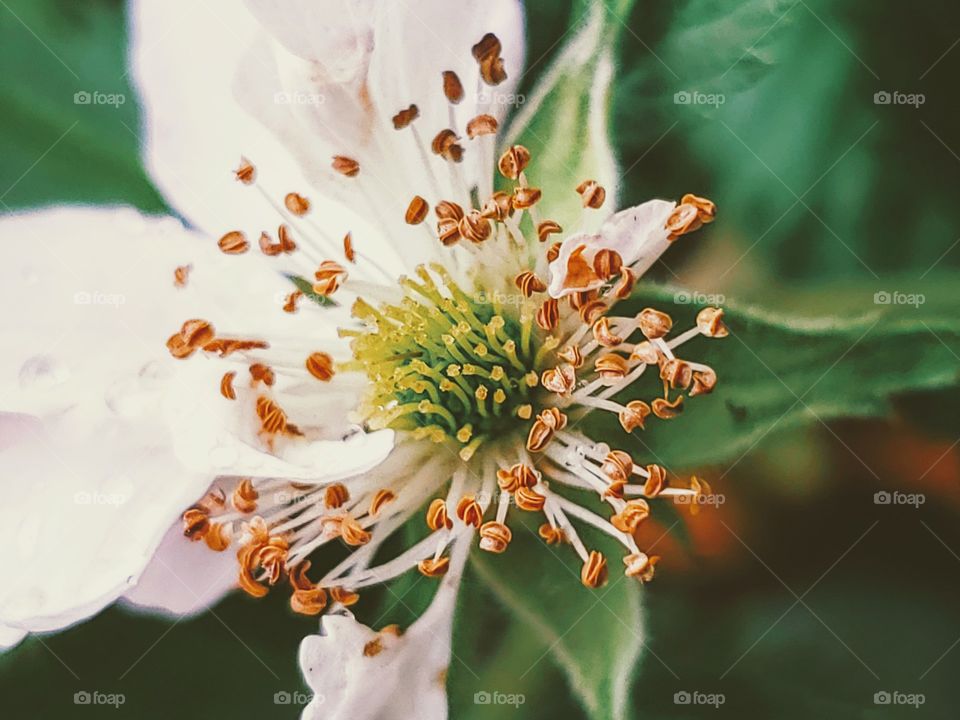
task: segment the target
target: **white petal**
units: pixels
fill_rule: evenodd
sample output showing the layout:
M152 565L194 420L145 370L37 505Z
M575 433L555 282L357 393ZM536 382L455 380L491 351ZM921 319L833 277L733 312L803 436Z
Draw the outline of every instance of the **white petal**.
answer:
M173 456L163 427L158 421L103 418L97 422L67 413L59 419L50 419L30 438L0 451L0 492L3 498L0 541L5 549L6 566L0 592L0 623L30 631L56 630L97 612L133 586L173 519L203 492L209 481L204 477L182 471Z
M23 640L27 633L17 628L11 628L0 624L0 651L10 650L17 645Z
M125 600L139 608L161 611L179 616L195 614L218 602L224 594L236 587L239 568L234 547L221 552L213 552L204 542L192 542L183 536L182 523L178 521L171 526L136 584L125 596Z
M471 533L465 533L457 541L452 550L450 568L427 611L399 638L389 633L379 634L359 623L348 613L327 615L321 620L321 634L305 637L300 648L300 666L315 697L303 711L302 720L406 720L410 718L441 720L447 717L445 679L451 656L451 639L453 615L464 563L469 552ZM365 646L379 637L383 649L370 657L364 653Z

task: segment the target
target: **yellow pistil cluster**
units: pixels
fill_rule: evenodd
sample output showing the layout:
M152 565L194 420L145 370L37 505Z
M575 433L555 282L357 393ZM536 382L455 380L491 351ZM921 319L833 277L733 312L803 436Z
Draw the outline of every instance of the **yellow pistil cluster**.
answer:
M436 442L455 441L461 459L468 460L482 444L514 429L531 415L531 395L539 380L538 349L541 342L534 338L533 314L520 308L508 310L487 299L481 292L473 296L464 291L441 266L418 267L417 278L403 278L399 281L405 295L399 303L374 307L361 299L354 304L352 313L366 324L366 330L341 330L342 334L352 337L353 360L342 364L340 369L366 372L371 384L359 414L370 429L390 428L412 432L416 438L428 438Z

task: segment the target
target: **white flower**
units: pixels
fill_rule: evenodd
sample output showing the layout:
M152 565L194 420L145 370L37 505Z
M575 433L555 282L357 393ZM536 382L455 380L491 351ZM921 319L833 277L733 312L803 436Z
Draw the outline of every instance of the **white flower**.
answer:
M632 534L657 496L697 496L702 483L667 484L664 468L635 462L614 436L591 440L576 427L590 411L613 413L626 433L642 428L649 414L666 421L682 409L683 396L711 392L717 378L711 367L676 357L677 347L696 336L724 336L721 310L704 310L695 327L670 338L672 320L654 309L620 316L615 307L673 239L713 219L713 203L691 195L676 204L656 200L612 216L596 236L577 234L551 245L565 231L540 213L535 160L523 146L496 148L497 132L521 73L523 18L516 0L424 0L417 2L249 0L250 15L225 2L189 23L163 3L142 1L133 3L133 67L146 111L146 158L158 186L199 231L127 210L60 209L5 218L0 225L19 251L0 268L7 307L2 330L19 340L0 362L7 393L0 418L18 437L0 447L5 514L0 540L12 556L0 594L0 625L5 635L57 629L96 612L118 598L179 613L195 612L236 584L255 597L288 583L294 611L314 615L329 609L324 636L306 639L301 654L307 680L328 704L318 711L329 717L436 716L446 712L440 673L449 661L449 629L456 584L476 533L480 551L504 553L513 539L508 523L518 512L542 513L541 535L547 543L568 543L583 561L581 582L595 589L608 578L607 559L582 542L574 523L594 526L623 544L626 575L649 581L657 561L640 550ZM414 569L444 582L430 611L402 637L362 628L344 614L361 590ZM425 510L424 537L392 559L378 553L389 535ZM340 541L353 550L338 566L311 569L313 550ZM634 383L652 364L663 378L664 397L639 400ZM589 179L579 186L585 213L602 212L605 190ZM390 689L413 689L419 708L390 702ZM608 520L585 505L598 497L612 511ZM369 682L379 683L384 697L368 698ZM185 48L204 48L202 68ZM495 166L506 184L494 193Z

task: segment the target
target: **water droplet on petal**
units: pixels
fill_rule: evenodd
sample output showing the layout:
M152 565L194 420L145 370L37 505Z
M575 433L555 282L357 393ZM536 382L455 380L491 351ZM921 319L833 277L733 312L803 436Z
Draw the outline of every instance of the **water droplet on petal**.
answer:
M64 382L69 378L70 370L61 362L49 355L37 355L30 358L21 366L19 374L19 384L22 389L28 390L43 389L53 387Z

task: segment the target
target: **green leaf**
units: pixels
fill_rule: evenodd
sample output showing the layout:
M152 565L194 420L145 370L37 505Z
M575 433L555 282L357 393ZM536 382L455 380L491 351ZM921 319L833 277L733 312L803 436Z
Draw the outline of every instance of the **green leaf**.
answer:
M129 203L146 210L162 210L165 205L148 180L139 161L139 112L127 73L123 17L120 3L104 0L79 4L65 1L40 3L28 0L7 0L0 8L0 63L6 69L0 82L0 100L4 109L0 121L0 136L4 141L4 160L0 167L0 201L5 208L27 207L56 202Z
M905 294L893 296L897 285L831 288L820 288L805 305L813 310L802 310L803 295L790 294L790 309L772 310L725 302L725 320L731 332L725 339L698 337L681 347L677 356L708 364L716 370L719 380L713 394L686 399L684 414L668 422L649 418L646 430L634 431L636 453L648 461L679 469L734 460L775 431L846 417L882 417L891 414L893 398L911 391L952 388L960 385L960 318L956 311L957 276L948 275L908 287L923 305L893 304L910 298ZM678 331L693 326L699 306L679 303L691 297L687 292L643 286L629 302L628 314L650 305L670 314ZM604 437L613 445L622 431L613 415L585 422L594 437ZM629 399L657 397L662 391L657 373L628 390ZM892 304L877 304L875 294L886 292Z
M295 275L287 275L287 277L299 291L303 293L305 297L322 307L335 307L339 304L328 296L319 294L313 290L313 284L304 277Z
M522 144L531 151L533 159L528 175L531 183L543 190L543 198L537 207L544 218L555 220L565 228L573 228L581 215L575 188L585 179L594 179L606 188L608 208L616 206L618 173L609 138L609 93L614 71L614 53L616 41L622 31L624 19L634 0L621 0L616 4L581 2L573 8L567 40L524 102L504 136L505 145ZM585 228L602 220L602 213L589 213Z
M644 630L640 602L641 587L635 581L624 576L619 560L624 554L622 548L606 538L584 532L587 546L605 553L610 566L610 580L606 586L597 590L586 589L580 582L580 560L570 548L547 546L536 534L536 529L525 519L514 524L514 538L508 552L499 557L476 553L471 562L477 576L507 612L511 619L523 628L529 642L543 650L534 656L531 664L511 664L511 668L523 676L538 674L537 666L549 659L561 668L574 694L592 720L625 718L632 717L630 690L643 642Z

